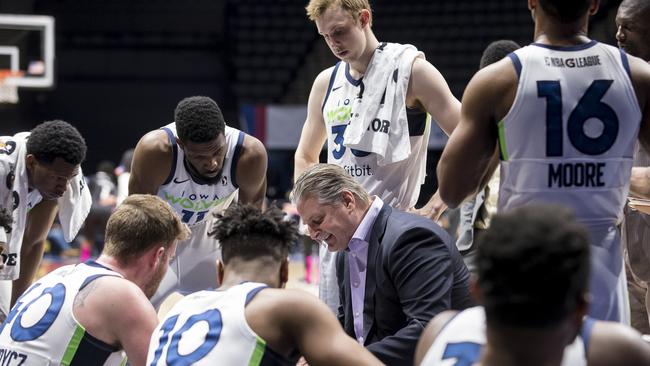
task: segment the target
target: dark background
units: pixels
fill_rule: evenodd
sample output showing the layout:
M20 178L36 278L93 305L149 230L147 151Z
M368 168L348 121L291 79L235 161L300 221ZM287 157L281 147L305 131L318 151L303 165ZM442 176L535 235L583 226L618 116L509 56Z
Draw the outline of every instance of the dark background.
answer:
M315 75L336 61L305 15L306 0L0 0L0 13L53 15L56 20L56 86L50 90L20 90L20 103L16 105L0 105L0 135L7 135L30 129L42 121L59 118L74 124L86 139L89 148L84 170L91 174L100 160L108 159L118 163L123 151L134 146L144 133L173 121L173 109L182 98L193 95L208 95L220 103L229 125L239 127L239 106L244 103L274 104L305 104ZM370 1L374 12L373 29L379 40L414 44L426 54L429 61L441 71L456 97L460 99L465 86L477 68L481 52L489 42L499 39L512 39L523 45L532 42L533 25L525 0L454 1L404 0L396 1ZM269 182L272 195L282 196L291 179L293 151L270 151L271 164ZM591 21L590 37L614 45L614 14L620 1L604 1L598 14ZM433 174L439 151L430 151L429 170ZM35 47L34 42L25 40L26 47ZM436 187L433 181L426 192Z

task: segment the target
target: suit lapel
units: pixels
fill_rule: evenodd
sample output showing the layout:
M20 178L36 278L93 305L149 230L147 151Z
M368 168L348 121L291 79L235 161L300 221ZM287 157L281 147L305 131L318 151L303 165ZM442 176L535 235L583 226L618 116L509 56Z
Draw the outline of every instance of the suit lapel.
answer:
M363 323L364 343L368 340L368 335L371 329L374 325L375 304L374 297L376 286L376 269L381 259L379 255L381 253L380 246L386 228L387 220L392 210L390 206L384 203L372 228L371 235L369 241L366 274L366 279L364 301Z
M350 268L348 262L348 253L344 252L340 252L336 254L336 259L339 264L337 266L337 272L339 287L339 291L343 290L343 296L341 304L343 308L343 314L345 314L343 321L343 327L348 334L354 335L354 318L347 315L348 314L352 314L352 293L350 287Z

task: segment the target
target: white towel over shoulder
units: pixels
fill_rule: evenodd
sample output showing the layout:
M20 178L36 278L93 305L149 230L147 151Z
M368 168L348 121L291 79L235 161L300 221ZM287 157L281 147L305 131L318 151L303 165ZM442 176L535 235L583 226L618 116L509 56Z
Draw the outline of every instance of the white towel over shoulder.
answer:
M7 257L7 262L5 266L0 272L0 280L12 280L17 278L19 274L20 249L24 232L26 225L28 184L25 163L25 143L28 133L20 133L13 136L0 136L0 175L2 187L0 188L1 206L10 212L13 220L11 230L6 237L7 241L4 253Z
M69 181L66 191L62 197L58 199L59 214L59 219L64 235L66 241L71 242L76 236L83 225L92 205L92 198L88 188L82 171L80 166L79 172L74 178Z
M406 95L413 62L419 57L424 58L424 54L411 44L386 43L377 48L363 78L365 88L362 98L357 98L353 104L349 126L346 128L344 136L345 146L352 148L377 154L377 164L382 166L401 161L410 156L411 150L406 109Z

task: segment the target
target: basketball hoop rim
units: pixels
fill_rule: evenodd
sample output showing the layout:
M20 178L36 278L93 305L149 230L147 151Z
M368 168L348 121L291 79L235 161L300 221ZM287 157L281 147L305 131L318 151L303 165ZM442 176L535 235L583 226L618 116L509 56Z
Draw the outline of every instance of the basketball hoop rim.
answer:
M24 76L24 72L22 71L16 71L4 69L0 69L0 84L6 84L4 83L10 84L11 79L12 79Z
M18 103L18 95L17 91L18 87L17 83L15 81L25 73L21 71L10 70L6 69L0 69L0 105L10 104L14 104Z
M0 80L6 79L24 77L25 73L26 72L19 70L0 69Z

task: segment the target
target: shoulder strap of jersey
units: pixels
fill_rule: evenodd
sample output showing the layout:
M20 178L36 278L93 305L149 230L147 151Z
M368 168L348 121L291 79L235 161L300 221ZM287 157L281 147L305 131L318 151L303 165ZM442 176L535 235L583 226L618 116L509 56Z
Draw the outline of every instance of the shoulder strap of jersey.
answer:
M232 184L235 188L239 188L236 178L236 169L242 148L245 135L245 133L241 131L238 131L238 136L236 146L232 158L230 169L230 177Z
M341 64L340 60L334 67L330 77L326 94L321 107L321 111L325 110L324 109L329 96L336 78L337 71Z
M169 174L167 178L162 185L166 185L170 183L173 178L174 177L177 163L178 152L178 148L174 134L169 128L163 126L162 130L166 132L170 143L172 147L173 156L171 169Z

